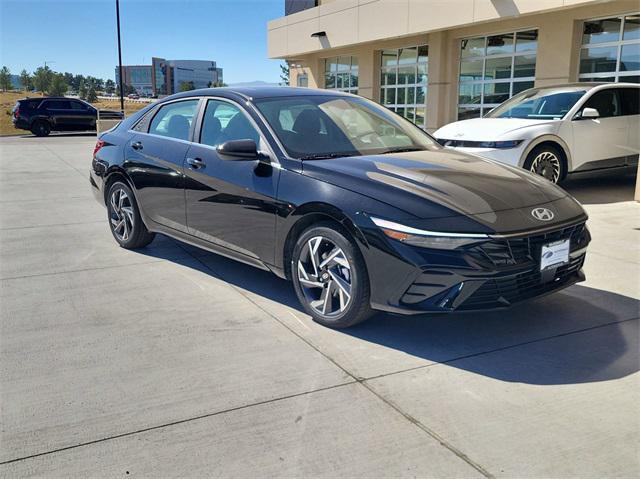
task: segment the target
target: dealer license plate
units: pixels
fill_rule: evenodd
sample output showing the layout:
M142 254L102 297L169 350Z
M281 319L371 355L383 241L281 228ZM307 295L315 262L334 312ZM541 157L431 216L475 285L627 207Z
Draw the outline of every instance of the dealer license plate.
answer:
M541 251L540 270L542 271L547 269L565 264L569 262L570 240L565 240L543 245Z

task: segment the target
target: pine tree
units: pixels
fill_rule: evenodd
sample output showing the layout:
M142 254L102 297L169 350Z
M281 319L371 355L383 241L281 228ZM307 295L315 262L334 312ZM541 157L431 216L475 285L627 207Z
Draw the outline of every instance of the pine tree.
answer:
M3 91L11 90L12 86L10 70L5 66L4 65L0 71L0 88Z
M22 88L26 91L27 91L31 90L32 86L32 80L31 75L25 70L27 69L23 69L20 74L20 81Z

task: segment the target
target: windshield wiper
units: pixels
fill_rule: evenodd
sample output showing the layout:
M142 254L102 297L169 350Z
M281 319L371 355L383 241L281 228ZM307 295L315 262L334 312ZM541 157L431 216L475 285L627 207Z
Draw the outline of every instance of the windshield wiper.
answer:
M330 159L343 157L356 156L360 153L348 152L335 152L333 153L324 153L304 156L299 158L301 160L309 160L326 159Z
M397 147L395 148L391 148L379 154L381 154L400 153L405 152L424 151L425 149L426 148L416 147Z

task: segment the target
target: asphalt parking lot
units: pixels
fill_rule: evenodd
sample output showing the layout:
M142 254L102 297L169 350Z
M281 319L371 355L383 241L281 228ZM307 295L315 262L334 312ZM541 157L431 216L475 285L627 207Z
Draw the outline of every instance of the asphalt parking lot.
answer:
M498 313L403 318L383 315L347 331L333 331L316 325L299 309L291 285L269 274L161 237L140 253L118 248L108 229L105 210L94 201L89 188L88 169L95 136L62 135L41 139L29 136L0 139L0 424L0 477L230 477L318 476L333 477L638 477L640 473L640 361L639 357L640 279L640 204L633 202L634 178L618 175L573 180L566 186L588 209L593 239L585 268L588 280L563 292Z

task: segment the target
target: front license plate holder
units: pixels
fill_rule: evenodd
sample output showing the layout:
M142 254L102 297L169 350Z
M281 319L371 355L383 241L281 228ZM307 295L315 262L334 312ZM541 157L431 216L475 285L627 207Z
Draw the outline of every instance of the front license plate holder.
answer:
M541 250L540 271L548 270L569 263L570 244L570 240L568 239L546 244L544 244Z

